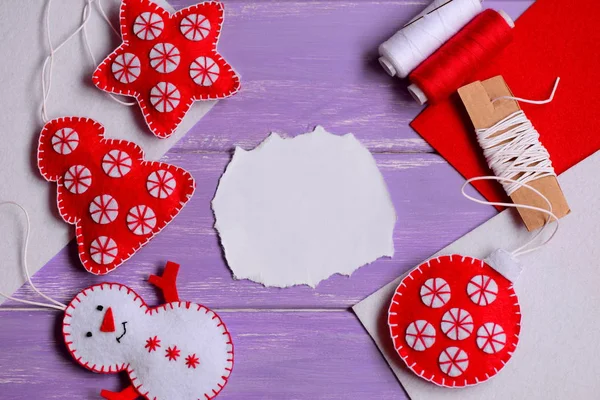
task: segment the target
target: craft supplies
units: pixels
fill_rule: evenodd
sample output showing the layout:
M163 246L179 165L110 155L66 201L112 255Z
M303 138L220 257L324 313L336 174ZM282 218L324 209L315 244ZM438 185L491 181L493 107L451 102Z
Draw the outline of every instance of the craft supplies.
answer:
M97 87L110 93L136 97L149 128L158 138L167 138L175 131L195 100L220 100L235 94L240 88L239 76L217 51L217 45L223 22L223 5L216 1L209 1L191 6L172 14L149 0L122 0L120 16L122 44L101 63L93 74L93 82Z
M421 63L409 76L411 83L408 87L408 90L419 104L434 103L447 98L459 88L466 83L476 70L486 64L511 42L512 36L513 21L505 12L488 9L479 14L432 55Z
M527 93L528 97L542 97L547 95L556 76L563 77L559 96L554 100L551 107L540 107L521 104L523 110L541 135L541 141L549 152L556 173L560 174L600 148L600 137L590 127L598 125L599 114L593 111L600 108L600 82L595 65L600 65L600 30L595 28L599 3L592 0L584 0L574 7L572 2L567 0L538 0L531 5L518 20L513 32L514 40L505 50L488 65L477 70L471 81L482 80L501 74L514 93ZM411 123L412 127L438 152L466 178L489 174L488 167L474 138L471 126L466 120L464 106L457 98L429 106ZM507 198L501 186L491 182L482 181L473 183L477 190L489 201L501 201Z
M481 11L481 4L479 0L435 0L429 6L414 18L388 40L379 46L379 62L389 75L404 78L415 68L462 28L466 24Z
M517 101L532 102L524 99L514 98L501 75L481 82L477 81L460 88L458 92L462 100L476 130L477 138L489 166L496 176L506 179L515 180L518 184L502 181L503 187L515 204L537 207L546 207L545 200L521 184L526 183L540 192L550 203L550 209L560 219L569 213L569 207L556 178L555 172L546 149L540 142L538 133L520 108ZM534 230L544 225L547 217L534 209L519 207L518 210L528 230ZM548 102L553 100L559 80L558 78Z
M286 139L273 133L254 150L248 151L238 148L221 179L212 204L216 219L215 226L218 231L228 264L236 278L253 280L266 286L285 287L304 284L312 287L334 274L350 275L358 268L381 257L394 255L393 231L396 220L396 213L385 182L372 154L351 134L340 136L329 133L319 126L312 132Z

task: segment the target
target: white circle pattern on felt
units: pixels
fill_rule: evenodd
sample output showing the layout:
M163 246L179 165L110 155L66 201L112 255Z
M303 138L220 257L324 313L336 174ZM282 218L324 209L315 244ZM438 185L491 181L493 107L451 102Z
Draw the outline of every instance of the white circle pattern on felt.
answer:
M174 191L176 186L176 181L172 173L166 170L158 170L150 174L147 179L147 189L150 195L156 198L162 199L166 198L171 195Z
M59 154L63 155L67 155L76 149L79 143L79 137L77 132L71 128L62 128L55 132L55 133L52 137L51 142L54 150Z
M128 153L121 150L113 149L104 156L102 160L102 167L104 171L109 177L116 178L120 178L124 176L129 173L132 167L132 160Z
M151 103L158 112L170 112L174 110L179 103L181 96L179 91L176 86L170 83L166 82L160 82L151 89L150 95L150 99Z
M202 56L195 59L190 66L190 76L195 83L200 86L206 86L204 87L212 86L219 76L220 69L216 62L211 58Z
M173 44L167 43L157 43L150 51L149 56L151 65L158 73L169 73L174 71L180 63L180 52Z
M467 285L467 293L472 301L476 304L482 306L486 306L494 302L498 293L498 286L494 279L485 275L476 275L471 279Z
M423 351L431 347L435 341L436 331L432 324L431 324L425 320L418 320L411 323L407 328L405 336L406 342L408 346L417 351Z
M95 197L90 204L89 209L91 217L96 223L101 224L107 224L114 221L118 215L118 204L114 197L106 194Z
M447 304L451 296L451 290L449 285L443 278L430 278L421 286L420 293L422 302L427 306L433 308L439 308Z
M461 375L465 372L468 367L469 361L467 353L463 350L457 347L449 347L442 351L439 357L438 362L439 366L443 373L451 377L456 377Z
M114 60L111 66L111 70L115 79L122 83L126 83L126 84L134 82L140 76L141 70L141 63L139 59L135 54L129 53L125 53L123 54L119 54Z
M205 38L209 35L211 26L210 22L204 15L198 14L190 14L181 20L180 26L180 30L183 35L189 40L194 41L199 41Z
M146 235L151 233L153 228L156 226L157 220L156 216L153 210L149 207L145 205L139 205L130 209L127 215L126 219L129 230L133 233L137 235Z
M158 14L149 12L144 12L137 17L134 22L133 29L135 35L139 38L143 40L152 40L160 36L164 29L164 21Z
M116 242L112 239L106 236L101 236L92 241L90 248L90 255L93 261L98 264L109 264L114 261L118 253L118 248Z
M483 325L477 330L476 339L477 346L483 351L488 354L495 354L504 348L506 344L506 334L503 328L499 324L488 322Z
M92 175L89 169L84 166L80 165L76 165L69 168L65 174L63 178L64 187L70 192L74 194L81 194L87 191L91 185L92 181Z
M445 333L447 337L453 340L463 340L470 336L474 328L473 323L473 319L471 315L468 311L458 308L452 308L442 316L441 326L441 330Z

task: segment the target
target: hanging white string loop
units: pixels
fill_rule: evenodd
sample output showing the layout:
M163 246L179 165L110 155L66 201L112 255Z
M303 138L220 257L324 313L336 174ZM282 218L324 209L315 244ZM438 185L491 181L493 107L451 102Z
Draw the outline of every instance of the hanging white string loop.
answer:
M486 205L499 206L511 208L522 208L540 212L547 216L543 227L524 244L510 253L514 256L520 256L537 250L548 244L556 234L559 228L559 219L552 211L552 205L549 199L538 190L527 184L513 179L494 176L473 177L466 181L461 188L461 192L464 197L476 203ZM539 207L523 204L508 203L500 202L492 202L478 199L466 193L465 188L473 182L483 180L494 180L502 183L507 181L521 187L527 188L539 196L548 205L547 209ZM551 234L540 244L534 247L526 249L533 243L544 233L549 225L552 221L556 221L555 227Z
M22 211L26 218L26 233L23 247L21 263L28 283L35 292L53 304L44 303L15 298L0 291L0 296L20 303L54 309L64 311L67 307L66 305L46 295L35 286L31 278L28 267L27 260L28 247L31 227L29 214L26 209L16 202L10 201L0 202L0 206L7 205L15 206Z

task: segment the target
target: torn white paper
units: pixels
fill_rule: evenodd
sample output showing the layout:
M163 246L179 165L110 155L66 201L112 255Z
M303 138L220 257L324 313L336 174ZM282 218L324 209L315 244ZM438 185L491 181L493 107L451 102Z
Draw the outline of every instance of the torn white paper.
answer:
M46 1L36 0L0 1L0 47L4 56L0 59L0 82L3 90L0 98L0 201L16 201L25 207L30 214L32 227L28 258L28 263L32 273L39 269L74 237L74 228L61 220L56 207L56 186L45 181L41 176L36 165L36 144L43 125L40 115L42 90L40 80L42 64L49 51L44 34ZM174 134L168 139L157 139L147 128L138 106L128 107L117 103L92 84L91 76L96 67L91 63L80 33L57 53L53 69L52 91L48 100L49 118L68 116L90 117L104 125L107 137L133 141L145 150L147 159L154 160L159 158L172 146L214 105L214 101L195 103ZM0 266L0 292L13 293L24 281L21 262L21 255L25 230L24 218L15 207L0 207L0 252L3 256ZM51 2L50 25L53 45L57 45L79 26L85 1L56 0ZM90 44L99 63L122 42L102 18L93 3L91 16L87 27ZM118 27L118 1L105 1L104 6ZM172 10L166 0L156 0L157 4Z
M600 388L597 372L600 368L599 314L600 292L597 287L600 280L600 223L600 185L596 184L600 163L600 151L560 175L559 181L573 211L560 221L560 228L553 240L540 250L522 257L523 271L515 286L521 306L522 326L519 344L511 360L503 370L492 379L479 385L463 389L441 388L418 377L408 370L393 348L387 325L387 312L390 300L402 277L385 286L352 308L374 340L412 400L426 400L587 399L597 398ZM437 255L454 253L484 258L497 248L513 249L521 245L531 234L523 227L520 219L513 210L507 210L495 217L441 251Z
M322 280L336 273L350 275L354 270L383 256L394 255L393 232L396 219L396 213L384 180L370 152L351 134L336 136L318 127L314 131L287 140L273 133L254 150L247 151L238 147L221 180L212 204L216 219L216 227L220 235L227 261L236 279L249 279L267 286L286 287L303 284L314 287Z

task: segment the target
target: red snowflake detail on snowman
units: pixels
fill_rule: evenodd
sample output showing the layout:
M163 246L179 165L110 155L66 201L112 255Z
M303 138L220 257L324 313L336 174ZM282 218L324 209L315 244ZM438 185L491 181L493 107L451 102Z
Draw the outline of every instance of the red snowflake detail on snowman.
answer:
M98 66L93 76L94 85L107 92L136 97L150 130L158 137L169 137L177 127L194 101L226 98L234 94L240 89L240 78L217 51L217 44L223 21L223 5L215 1L200 3L171 14L150 0L123 0L120 12L122 44Z
M164 228L179 212L195 192L195 182L188 172L169 164L144 160L141 148L131 142L104 139L104 127L91 119L69 117L53 120L45 125L40 135L38 149L38 167L45 180L57 183L59 212L65 221L76 226L76 233L80 259L87 270L95 274L105 274L118 267ZM54 151L56 133L66 137L72 131L78 133L78 145L67 153ZM155 177L156 185L149 187L150 177Z
M181 351L176 347L178 346L174 346L172 347L168 347L166 350L166 352L165 357L169 359L169 361L177 361L177 360L180 356Z
M190 368L196 369L199 364L200 364L199 359L195 354L192 354L187 357L186 356L185 362L187 367Z
M145 349L147 349L149 353L155 351L162 346L160 344L161 340L156 336L148 338L146 341Z
M444 387L462 387L481 383L498 373L510 359L518 344L521 317L519 304L511 282L483 261L474 258L453 255L437 257L420 265L409 273L400 283L391 301L388 314L388 323L395 350L410 369L423 379ZM438 328L442 333L436 334Z

